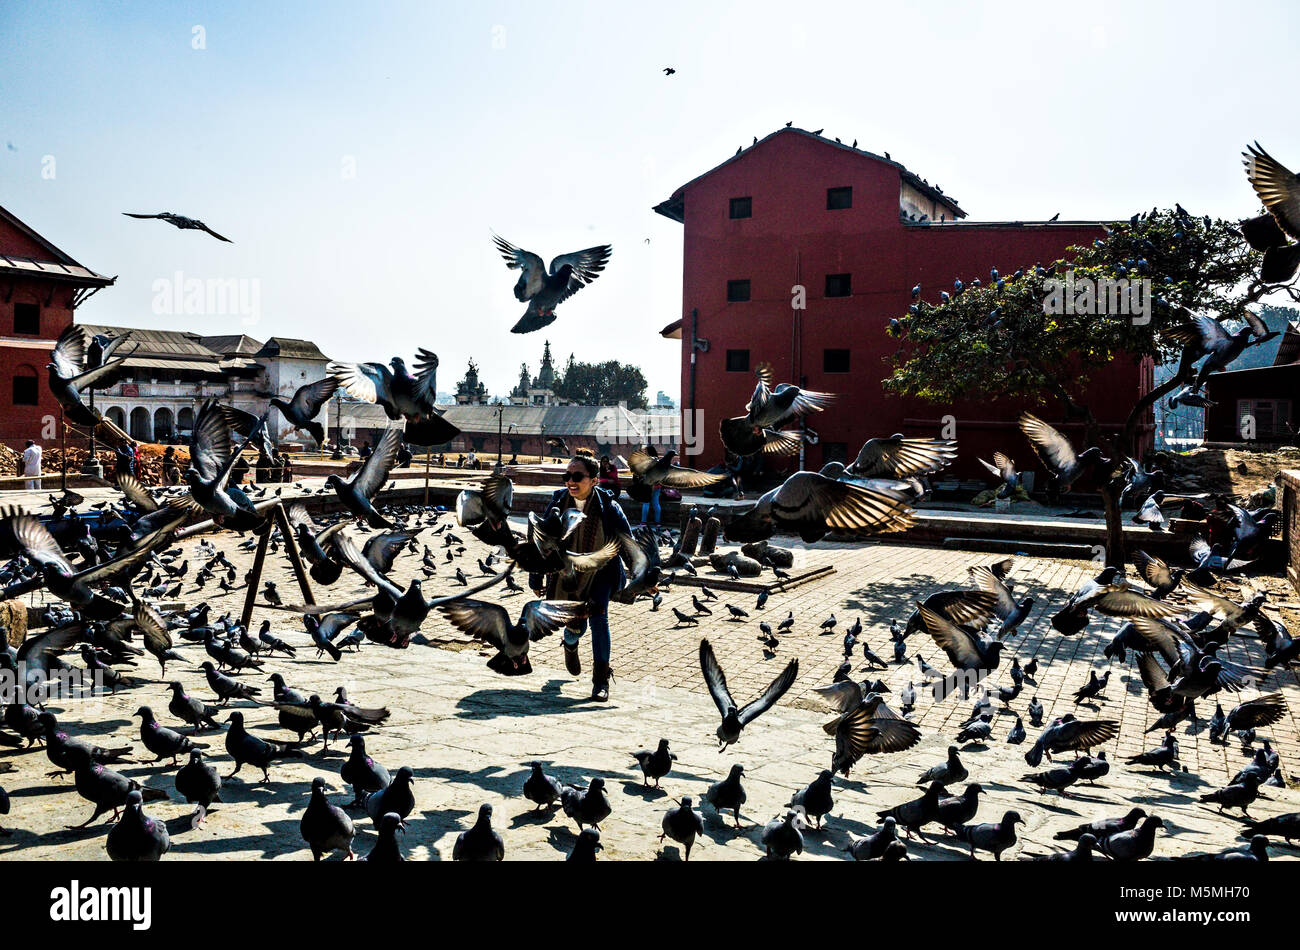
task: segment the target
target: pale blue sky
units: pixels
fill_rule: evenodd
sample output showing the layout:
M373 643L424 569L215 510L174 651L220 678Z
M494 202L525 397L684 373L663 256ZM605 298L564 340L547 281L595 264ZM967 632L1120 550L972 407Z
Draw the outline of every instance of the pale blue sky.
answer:
M450 388L472 355L492 393L507 392L523 359L535 373L544 337L560 359L622 359L642 365L654 391L679 392L678 345L657 338L658 329L680 316L681 228L649 210L675 188L788 120L893 156L958 198L974 218L1106 218L1179 201L1196 213L1243 217L1257 209L1237 155L1254 138L1290 167L1300 166L1293 41L1300 32L1300 4L1120 3L1074 4L667 2L650 3L55 3L8 0L1 4L0 202L90 267L120 278L81 312L87 322L310 337L336 358L383 360L427 345L441 355L440 389ZM522 309L510 292L513 280L490 243L489 229L546 257L598 243L615 245L607 273L560 308L558 322L530 337L507 333ZM261 323L246 328L237 316L181 317L153 313L153 283L180 271L187 277L259 280ZM200 218L235 244L118 213L166 210ZM202 26L207 48L192 49L193 27ZM42 178L43 157L55 159L55 178Z

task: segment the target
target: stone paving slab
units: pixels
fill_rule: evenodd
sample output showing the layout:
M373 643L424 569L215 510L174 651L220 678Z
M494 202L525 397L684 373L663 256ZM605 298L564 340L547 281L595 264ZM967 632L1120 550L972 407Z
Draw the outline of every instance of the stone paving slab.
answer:
M615 812L602 827L606 858L641 859L678 855L655 840L670 797L700 793L737 761L747 765L749 801L739 833L706 809L706 836L694 856L711 859L756 859L761 823L781 812L791 793L829 765L833 744L812 688L829 682L842 657L842 630L860 616L866 641L886 660L892 656L887 629L891 618L904 622L914 599L940 587L966 585L968 567L994 560L987 554L879 543L796 545L796 567L834 564L835 574L785 594L775 592L761 613L750 596L721 595L715 613L695 627L677 627L670 606L690 612L691 587L675 586L653 614L645 602L611 607L615 680L610 704L591 703L587 677L574 680L564 671L558 636L534 644L532 677L504 678L485 669L486 653L433 616L410 649L398 652L369 644L337 663L316 658L294 614L258 609L253 624L269 617L277 633L301 648L297 658L268 660L293 686L327 695L343 684L358 705L389 705L393 718L368 738L368 750L392 770L407 764L415 770L417 809L404 842L412 858L446 858L457 833L469 825L481 801L493 802L509 858L553 859L568 851L577 828L560 813L534 815L519 794L528 761L536 759L563 781L605 776ZM1053 716L1068 712L1121 720L1120 738L1106 747L1113 771L1099 787L1076 786L1072 799L1025 790L1023 751L1002 741L1014 718L1000 713L990 745L962 753L973 778L990 790L978 820L995 820L1007 808L1017 808L1029 823L1013 856L1053 849L1052 832L1140 804L1168 819L1170 833L1158 839L1157 857L1235 846L1241 822L1195 800L1247 763L1238 746L1211 746L1198 725L1182 724L1179 736L1186 773L1170 775L1122 766L1122 758L1157 744L1158 736L1142 734L1156 716L1144 699L1134 660L1115 665L1105 700L1075 709L1071 695L1105 659L1101 652L1119 622L1099 619L1079 636L1065 639L1049 627L1050 614L1093 569L1085 563L1019 557L1012 577L1017 595L1033 595L1037 605L1007 652L1040 662L1039 678L1011 705L1022 712L1035 693ZM338 773L347 747L315 744L303 760L275 764L269 786L248 768L226 784L226 800L200 829L189 830L189 810L174 793L171 768L133 764L124 773L170 792L176 801L150 807L176 834L172 858L304 859L298 824L312 777L325 775L339 803L348 800ZM905 754L864 759L847 779L836 778L836 805L825 832L809 832L805 857L837 857L847 835L875 827L875 812L917 795L915 776L942 759L970 705L955 699L935 704L924 691L914 716L925 738ZM67 781L48 781L46 755L4 749L0 758L17 769L0 777L13 802L0 858L103 858L104 824L68 831L92 812ZM697 666L700 638L709 637L738 700L759 693L793 655L800 657L800 679L782 703L747 729L738 745L719 753L713 733L718 720ZM75 700L51 707L73 734L139 745L135 708L147 702L163 715L168 694L150 657L135 672L144 682L112 696ZM1288 772L1300 753L1295 709L1300 692L1294 673L1273 671L1260 690L1282 689L1290 705L1287 720L1268 730ZM445 567L441 536L422 535L436 552L439 573L424 585L428 597L453 592L456 565L474 580L484 547L454 526L467 554ZM642 788L629 752L654 744L663 735L680 758L660 791ZM245 591L193 590L195 540L184 544L192 564L183 599L238 614ZM196 696L209 694L197 666L206 657L200 644L179 643L186 661L169 670ZM757 638L759 618L777 622L792 610L797 621L772 660L765 660ZM1300 809L1298 792L1270 787L1251 813L1260 817ZM366 592L363 583L349 576L315 593L322 603L341 603ZM275 725L275 711L242 704L250 725L268 738L293 738ZM281 548L264 573L288 599L297 593ZM965 858L952 838L914 846L915 857ZM1262 657L1257 641L1232 642L1228 658L1256 666ZM947 666L928 636L909 640L909 655ZM881 674L896 692L911 679L920 685L915 666L892 666ZM216 537L243 574L252 558L229 534ZM202 735L223 775L232 767L217 733ZM401 555L393 574L403 584L419 569L419 556ZM364 853L375 841L369 821L361 819L357 848ZM725 620L727 599L751 613L746 622ZM818 625L833 612L840 621L835 633L823 634ZM517 611L526 597L487 595ZM989 683L1010 685L1003 667ZM423 646L426 637L455 648ZM1276 856L1300 854L1280 845Z

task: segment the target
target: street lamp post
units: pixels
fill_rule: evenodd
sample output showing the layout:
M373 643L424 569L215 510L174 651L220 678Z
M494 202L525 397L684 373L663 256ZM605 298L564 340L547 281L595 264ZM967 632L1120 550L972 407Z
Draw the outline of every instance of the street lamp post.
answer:
M498 422L498 456L497 460L498 466L502 461L502 444L503 434L502 429L504 409L504 405L500 405L497 410Z
M545 436L546 425L543 422L540 427L539 461L539 465L544 464L544 454L546 445Z

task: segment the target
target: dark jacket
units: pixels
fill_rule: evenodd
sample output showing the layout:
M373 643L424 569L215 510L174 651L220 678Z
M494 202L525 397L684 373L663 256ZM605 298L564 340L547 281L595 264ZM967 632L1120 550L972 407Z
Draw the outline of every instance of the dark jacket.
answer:
M632 530L625 513L610 492L595 485L593 491L596 500L600 507L602 528L606 541L614 540L621 535L632 535ZM596 574L595 586L606 587L612 592L621 589L627 581L620 553ZM561 506L569 496L567 489L563 488L553 493L551 500L551 506Z

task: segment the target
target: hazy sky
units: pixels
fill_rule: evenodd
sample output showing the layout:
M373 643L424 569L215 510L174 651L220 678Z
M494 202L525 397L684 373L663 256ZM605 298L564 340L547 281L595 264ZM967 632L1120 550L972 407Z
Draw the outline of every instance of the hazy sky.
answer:
M891 155L957 198L973 219L1108 218L1179 201L1196 213L1243 217L1256 209L1238 154L1254 138L1292 169L1300 165L1300 130L1295 101L1297 3L899 4L786 2L524 3L373 2L58 3L5 0L1 5L0 202L86 265L120 279L81 310L83 321L315 339L332 358L383 360L427 345L441 356L439 389L450 389L473 356L493 394L508 392L524 359L535 374L544 337L558 357L637 362L655 390L679 393L679 347L656 332L681 315L681 226L649 210L678 186L788 121ZM489 237L491 229L546 258L602 242L615 246L607 273L560 308L558 322L531 336L508 334L523 309ZM260 323L248 326L238 315L155 314L155 280L236 278L259 294ZM122 211L173 211L201 219L236 243L120 216Z

